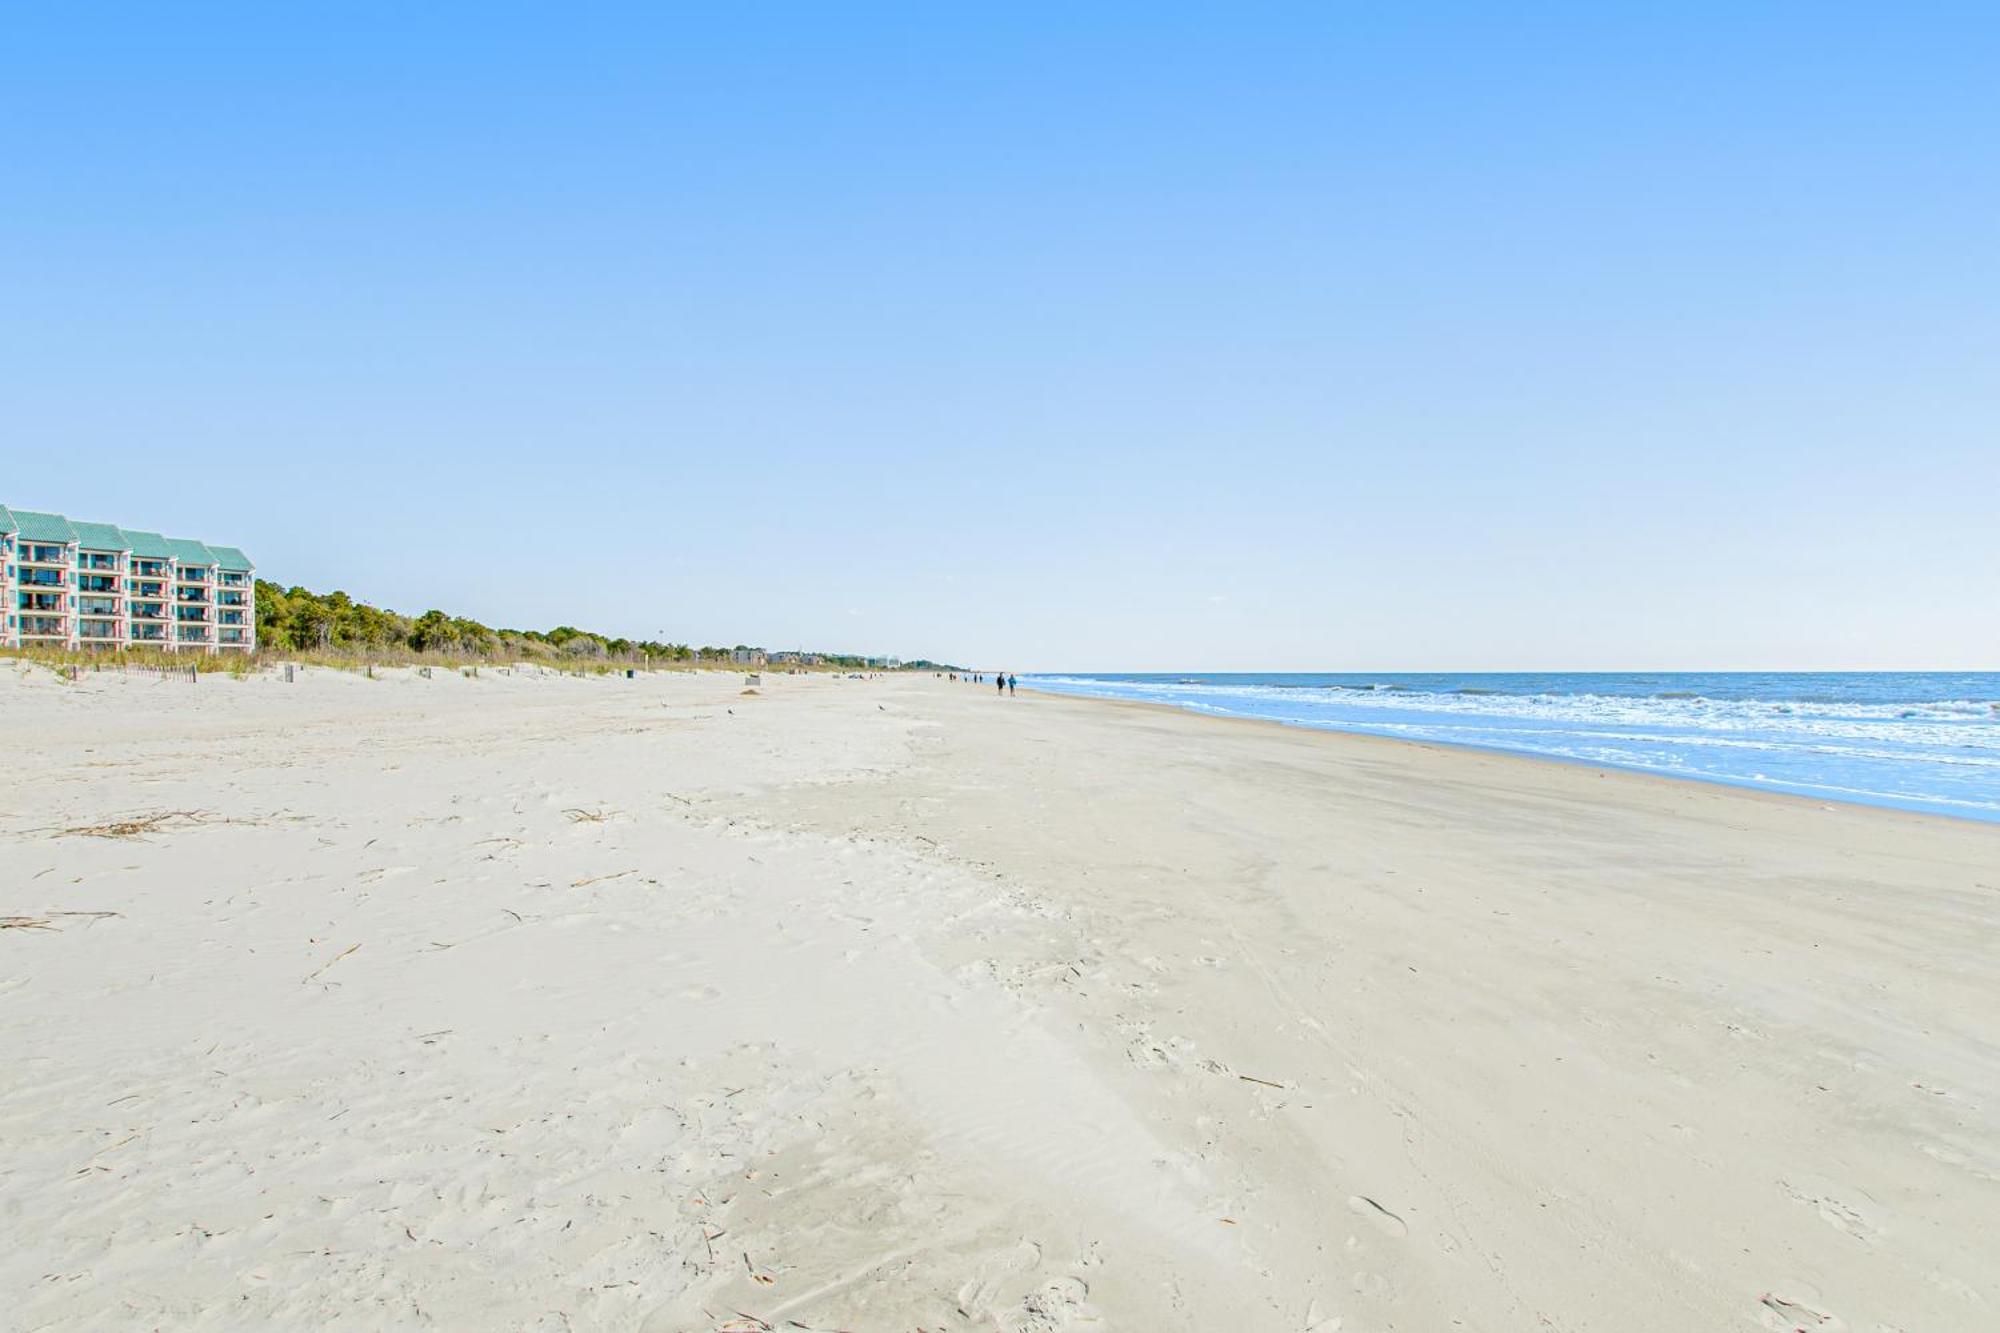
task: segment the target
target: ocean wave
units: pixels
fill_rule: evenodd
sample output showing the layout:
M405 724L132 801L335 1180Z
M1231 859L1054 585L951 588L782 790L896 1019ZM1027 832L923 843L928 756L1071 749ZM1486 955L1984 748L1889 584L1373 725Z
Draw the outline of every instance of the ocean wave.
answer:
M1035 677L1036 682L1077 690L1099 690L1116 697L1143 697L1156 692L1173 701L1187 696L1297 699L1316 695L1360 706L1399 710L1465 711L1557 720L1612 717L1697 719L1707 726L1737 721L1752 725L1776 717L1842 722L1987 721L1995 717L1995 704L1983 699L1946 699L1920 703L1841 701L1818 703L1808 700L1728 699L1686 692L1635 695L1600 693L1514 693L1483 687L1460 687L1431 693L1400 684L1375 686L1122 682L1080 677Z
M1412 680L1162 680L1053 676L1024 683L1060 692L1170 704L1205 713L1523 753L1759 787L1950 812L2000 812L2000 713L1990 696L2000 677L1949 677L1916 682L1934 691L1960 684L1966 697L1909 698L1918 691L1909 677L1843 680L1844 695L1779 679L1723 680L1713 692L1658 677L1618 678L1608 690L1600 678L1569 678L1583 688L1558 689L1561 678L1524 676L1495 682L1434 677Z

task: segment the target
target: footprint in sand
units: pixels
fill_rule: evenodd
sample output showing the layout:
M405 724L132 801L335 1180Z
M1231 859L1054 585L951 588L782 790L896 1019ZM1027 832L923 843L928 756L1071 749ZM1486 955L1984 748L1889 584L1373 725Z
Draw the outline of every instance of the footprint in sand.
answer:
M1348 1198L1348 1207L1354 1213L1367 1219L1386 1234L1399 1239L1408 1236L1408 1226L1402 1219L1371 1198L1357 1195Z
M1099 1323L1098 1312L1087 1303L1089 1287L1082 1279L1070 1276L1050 1281L1023 1299L1019 1308L1000 1325L1010 1333L1058 1333L1078 1324L1093 1325Z
M1814 1210L1823 1222L1861 1241L1871 1241L1881 1234L1881 1228L1870 1218L1876 1206L1873 1199L1857 1190L1843 1189L1848 1199L1838 1198L1831 1182L1808 1177L1797 1183L1781 1180L1778 1185L1789 1198Z
M1760 1297L1761 1317L1764 1327L1777 1333L1846 1333L1848 1326L1844 1320L1816 1308L1804 1300L1769 1292Z

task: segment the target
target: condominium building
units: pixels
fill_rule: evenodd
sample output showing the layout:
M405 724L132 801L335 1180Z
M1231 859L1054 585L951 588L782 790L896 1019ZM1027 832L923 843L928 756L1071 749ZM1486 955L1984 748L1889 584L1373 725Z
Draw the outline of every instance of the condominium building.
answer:
M0 507L0 646L111 650L138 647L180 652L251 652L255 646L254 566L240 550L98 523L76 522L56 514Z

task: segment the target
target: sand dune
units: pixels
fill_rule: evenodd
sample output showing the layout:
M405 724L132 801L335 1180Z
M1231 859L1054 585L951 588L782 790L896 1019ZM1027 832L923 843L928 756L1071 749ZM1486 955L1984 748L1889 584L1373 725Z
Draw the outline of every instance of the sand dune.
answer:
M904 679L766 678L755 698L724 674L609 680L503 674L65 682L9 666L0 675L9 762L0 783L0 1009L0 1328L1016 1329L1021 1330L1985 1330L2000 1324L2000 829L1518 760ZM158 811L179 813L147 829L76 831Z

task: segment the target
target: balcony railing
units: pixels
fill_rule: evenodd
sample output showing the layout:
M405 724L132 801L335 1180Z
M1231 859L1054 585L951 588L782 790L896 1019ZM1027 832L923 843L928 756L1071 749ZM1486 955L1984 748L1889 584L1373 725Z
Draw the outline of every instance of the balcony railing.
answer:
M166 562L147 560L145 561L135 561L132 572L138 576L148 578L164 578L167 573Z
M60 574L43 571L28 572L24 570L18 581L23 587L44 587L63 588L67 587L67 580Z
M176 639L181 642L208 642L208 635L206 627L183 626L179 628Z
M20 623L20 631L23 636L42 637L67 637L67 619L59 616L22 616Z
M85 554L79 557L78 568L91 571L116 572L121 571L121 563L117 556L89 554Z
M114 599L84 597L79 599L79 614L88 617L116 617L119 613L119 603Z
M135 641L162 642L166 640L165 626L154 624L135 624L131 631L131 638Z
M79 577L79 591L87 593L117 593L120 589L120 580L113 576L98 574L84 574Z

